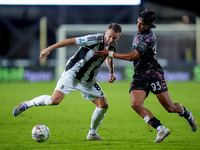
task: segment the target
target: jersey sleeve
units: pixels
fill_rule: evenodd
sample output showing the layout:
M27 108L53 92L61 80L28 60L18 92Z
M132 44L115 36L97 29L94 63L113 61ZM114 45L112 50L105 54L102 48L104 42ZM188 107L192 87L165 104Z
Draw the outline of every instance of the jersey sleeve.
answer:
M80 37L76 37L75 40L76 38L76 44L79 46L90 46L96 44L104 42L103 41L104 35L102 34L92 34L84 36Z

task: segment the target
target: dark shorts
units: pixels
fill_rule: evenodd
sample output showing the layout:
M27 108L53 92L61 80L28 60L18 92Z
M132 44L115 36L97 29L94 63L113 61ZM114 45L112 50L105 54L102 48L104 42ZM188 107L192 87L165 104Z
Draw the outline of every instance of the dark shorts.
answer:
M142 90L147 92L146 98L147 97L150 91L154 94L158 94L168 91L167 85L165 81L163 76L158 76L160 77L142 77L134 79L130 86L130 91L128 92L131 92L133 90Z

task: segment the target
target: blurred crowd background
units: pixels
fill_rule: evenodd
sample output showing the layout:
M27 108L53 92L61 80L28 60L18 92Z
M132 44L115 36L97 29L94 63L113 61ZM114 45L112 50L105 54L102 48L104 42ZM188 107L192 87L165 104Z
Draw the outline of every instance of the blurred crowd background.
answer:
M121 24L123 28L122 36L118 41L118 52L123 53L132 52L132 45L133 35L137 28L137 20L139 13L148 7L152 8L158 13L158 18L156 22L157 28L153 29L157 37L158 44L157 57L161 64L165 70L165 77L167 81L187 81L189 80L200 81L200 20L199 22L200 11L195 5L196 1L185 1L181 4L168 1L161 2L157 0L142 0L139 5L101 5L97 6L91 5L19 5L16 4L10 5L0 3L0 82L8 82L29 81L33 82L40 81L49 81L57 79L61 72L59 66L63 71L65 62L76 52L77 47L71 46L60 51L64 51L64 60L59 55L58 49L54 51L44 60L40 60L39 55L41 50L57 42L66 38L76 37L99 32L104 33L109 23L115 22ZM128 62L115 59L115 70L118 80L127 79L131 79L133 72L132 62ZM109 78L109 74L104 63L98 77L99 81L105 81Z

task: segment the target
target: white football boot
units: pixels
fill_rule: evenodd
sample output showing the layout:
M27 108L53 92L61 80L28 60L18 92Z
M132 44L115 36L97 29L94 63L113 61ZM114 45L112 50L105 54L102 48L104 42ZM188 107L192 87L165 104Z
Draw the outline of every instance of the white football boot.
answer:
M188 110L189 114L190 112L190 117L189 115L188 119L186 119L188 122L191 128L191 129L193 132L197 131L197 123L194 118L191 112L191 111Z
M87 138L88 141L103 141L103 140L97 133L93 134L88 133Z
M16 107L14 108L13 112L14 116L18 116L20 114L24 111L28 109L28 107L26 103L26 101L23 102Z
M161 143L170 133L170 129L163 127L165 126L160 126L160 128L157 133L157 137L155 141L153 142L156 143Z

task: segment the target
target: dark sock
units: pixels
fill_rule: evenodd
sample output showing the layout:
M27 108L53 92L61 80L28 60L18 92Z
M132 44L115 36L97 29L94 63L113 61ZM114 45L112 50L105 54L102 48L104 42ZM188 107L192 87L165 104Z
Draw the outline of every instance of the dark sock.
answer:
M154 117L155 118L151 118L148 122L149 125L156 129L157 129L158 126L163 125L159 122L161 121L159 120Z
M188 119L190 115L190 114L183 105L184 111L185 112L181 115L179 116L186 118L184 119Z

